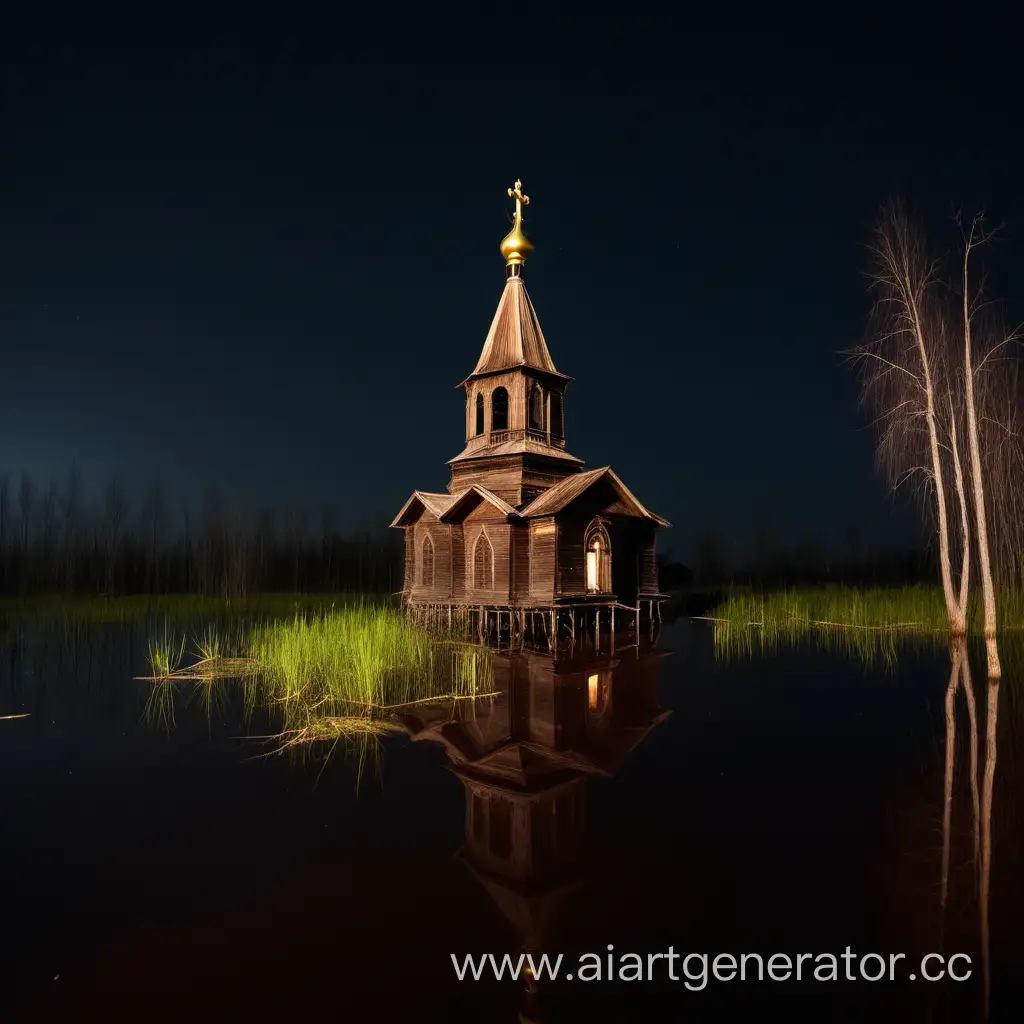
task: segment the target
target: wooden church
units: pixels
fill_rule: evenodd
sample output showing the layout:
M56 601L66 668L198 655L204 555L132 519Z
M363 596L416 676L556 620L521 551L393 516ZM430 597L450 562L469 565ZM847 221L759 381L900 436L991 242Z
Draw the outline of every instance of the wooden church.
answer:
M453 609L475 609L478 622L501 624L506 612L510 635L541 616L545 631L554 637L561 624L559 609L593 608L599 634L602 608L609 610L613 628L616 607L635 612L637 629L644 610L653 623L660 599L656 553L656 529L671 525L643 505L609 466L586 471L582 461L568 452L564 432L564 401L571 378L556 369L523 280L523 266L534 248L523 231L523 209L529 202L518 180L508 194L515 199L514 224L499 246L506 263L506 282L477 363L461 384L466 394L465 448L449 462L451 476L446 493L415 490L390 526L405 530L404 598L412 610L451 617Z

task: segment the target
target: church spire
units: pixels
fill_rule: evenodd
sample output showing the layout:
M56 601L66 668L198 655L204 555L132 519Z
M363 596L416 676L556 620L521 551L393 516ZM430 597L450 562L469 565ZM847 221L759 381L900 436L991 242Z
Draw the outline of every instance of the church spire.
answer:
M523 193L521 180L517 179L514 187L507 190L508 195L515 198L515 210L513 227L500 244L500 250L506 261L506 272L508 277L517 277L521 275L522 266L527 258L534 251L534 247L523 231L523 207L530 203L530 197Z

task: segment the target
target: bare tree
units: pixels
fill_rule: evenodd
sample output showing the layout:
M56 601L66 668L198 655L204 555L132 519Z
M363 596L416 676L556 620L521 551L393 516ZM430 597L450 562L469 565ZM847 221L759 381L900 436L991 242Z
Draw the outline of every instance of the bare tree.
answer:
M307 537L308 517L306 509L301 503L294 503L288 508L287 519L287 531L289 544L292 548L293 558L293 577L294 591L299 592L301 558Z
M892 202L883 209L870 247L873 260L872 281L876 297L867 341L853 353L859 364L863 403L873 411L878 434L877 459L895 489L913 479L922 484L918 492L934 516L941 580L950 629L956 636L966 632L970 540L960 448L959 406L951 386L950 335L940 294L936 262L929 254L925 238L900 202ZM950 489L959 503L959 522L949 522ZM960 555L959 580L954 579L953 561L958 550Z
M121 545L123 528L128 508L128 497L123 482L118 474L113 474L103 493L103 525L102 529L103 539L102 544L106 562L106 590L113 593L116 583L116 570Z
M79 538L82 492L81 477L76 468L72 468L66 484L64 494L59 503L63 526L63 569L65 589L69 592L73 591L75 583L75 559Z
M39 568L39 583L48 588L53 583L53 573L57 540L57 523L58 501L56 482L51 481L42 499L41 512L41 531L37 541L39 552L38 562Z
M6 474L0 477L0 584L2 584L5 575L10 516L10 503L9 478Z
M223 587L225 595L232 598L242 598L246 596L248 589L250 564L249 560L250 550L250 534L245 504L240 500L235 504L232 516L232 524L226 535L226 561Z
M270 577L270 572L276 546L274 515L272 510L268 507L264 507L259 514L255 529L255 556L256 586L266 586Z
M974 250L988 243L996 234L985 230L982 215L976 215L966 230L958 216L963 234L961 281L961 304L963 328L963 388L967 419L977 542L982 589L988 677L993 680L1002 676L998 650L996 593L991 553L991 534L1006 533L1005 527L992 530L991 521L1007 520L1019 529L1019 493L1024 486L1024 476L1021 472L1024 456L1020 428L1020 393L1017 385L1019 364L1012 357L1020 333L1006 330L983 299L983 287L972 288L971 259ZM983 432L980 424L982 420L1002 427L1002 436L996 438L991 453L982 447ZM996 478L996 489L987 494L989 476ZM1007 455L1013 464L1008 478L1005 471ZM1016 559L1020 558L1018 545Z
M23 471L21 476L18 499L19 503L19 513L21 525L21 550L27 554L30 536L30 529L36 490L34 483L29 475Z
M147 547L146 566L146 589L151 592L159 590L161 578L161 553L167 522L167 503L165 493L159 481L155 479L147 489L142 506L142 527L146 540Z

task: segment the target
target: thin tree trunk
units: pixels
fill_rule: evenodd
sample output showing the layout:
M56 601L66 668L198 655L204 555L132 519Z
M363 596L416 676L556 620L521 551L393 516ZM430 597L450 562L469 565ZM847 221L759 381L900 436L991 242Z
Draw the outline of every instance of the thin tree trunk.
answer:
M951 631L955 635L963 635L966 631L966 620L960 609L953 586L945 487L940 452L938 424L935 407L935 391L928 347L926 341L920 299L916 291L924 285L912 279L908 263L904 259L900 284L911 321L913 335L921 360L926 402L926 419L936 499L939 539L940 571ZM964 537L965 544L969 544L968 538Z
M985 502L985 492L982 468L975 401L974 366L972 347L972 320L969 289L969 266L970 254L975 244L976 220L965 245L963 265L963 312L965 397L968 426L968 438L974 499L977 539L984 608L984 631L986 642L988 676L990 680L1002 677L997 640L997 621L996 600L990 563L988 529Z
M949 395L950 421L950 442L954 467L954 484L960 512L962 535L961 568L959 584L958 613L962 621L966 624L969 589L970 565L970 525L968 504L959 443L959 432L953 404L952 395Z

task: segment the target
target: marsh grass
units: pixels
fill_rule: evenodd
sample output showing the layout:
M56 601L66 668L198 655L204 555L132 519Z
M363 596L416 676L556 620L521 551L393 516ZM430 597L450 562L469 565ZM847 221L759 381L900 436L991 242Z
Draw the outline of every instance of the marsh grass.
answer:
M177 644L172 634L170 624L165 621L161 633L149 640L147 656L154 677L161 678L166 678L178 669L184 656L185 646L184 640Z
M219 660L225 654L222 638L216 627L212 623L205 626L202 633L195 641L199 659L207 662Z
M716 651L723 657L743 657L771 653L809 640L824 648L851 655L871 664L894 664L898 653L909 648L932 648L949 644L948 620L941 588L921 585L895 588L870 588L824 587L789 589L765 593L734 591L705 617L713 621ZM1000 620L1007 637L1024 628L1024 595L1009 590L1000 596ZM983 616L979 601L969 608L969 629L975 637L983 632Z
M140 623L151 627L156 623L167 620L181 626L197 623L288 618L295 614L370 604L377 606L395 606L395 599L390 595L340 592L319 594L259 593L237 599L189 594L106 596L70 596L54 595L0 596L0 620L7 623L30 620L36 623L58 622L87 625Z
M161 652L158 660L151 657L153 692L169 687L171 695L153 696L149 718L162 724L174 718L166 709L175 684L190 679L209 695L218 680L235 679L242 684L247 719L262 706L277 711L283 728L273 735L253 738L277 742L270 754L312 745L341 748L358 758L358 775L378 751L381 739L398 728L390 722L390 712L415 702L474 699L493 695L493 674L490 651L455 633L437 633L411 623L398 608L362 601L342 608L296 612L288 620L260 622L225 634L209 623L194 640L199 659L192 664L164 671L173 661L164 651L173 649L165 635L149 646Z
M491 683L489 651L456 635L437 634L411 623L399 610L363 605L346 609L294 617L291 621L270 623L254 628L248 639L246 652L274 698L283 701L315 695L317 702L349 703L377 708L394 707L429 696L476 696Z

